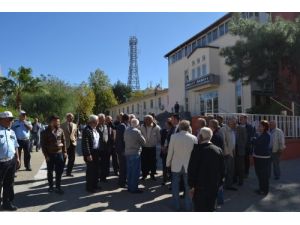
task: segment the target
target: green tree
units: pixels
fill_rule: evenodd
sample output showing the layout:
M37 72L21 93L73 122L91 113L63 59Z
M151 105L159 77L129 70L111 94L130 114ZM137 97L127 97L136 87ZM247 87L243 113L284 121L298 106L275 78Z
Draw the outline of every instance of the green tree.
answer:
M121 104L125 102L131 97L132 91L131 87L125 84L118 80L112 87L113 92L118 102L118 104Z
M95 103L95 95L93 91L86 83L83 83L77 88L76 93L77 104L76 109L76 114L79 115L79 121L82 122L86 122L87 119L90 114L92 114Z
M220 54L225 57L225 63L230 67L229 74L233 82L241 80L243 84L247 84L253 82L262 87L268 84L282 84L283 89L287 92L289 92L287 84L288 81L285 76L282 76L283 71L287 70L293 76L299 74L300 58L300 24L298 19L295 21L288 21L278 18L273 21L269 21L265 23L259 23L254 20L244 19L241 18L237 15L235 15L230 23L229 29L231 34L241 38L232 46L223 48ZM276 95L276 89L273 88L273 95Z
M95 95L95 105L93 111L96 113L106 113L110 107L111 107L117 104L117 101L115 97L108 77L102 70L98 69L94 72L91 72L89 78L89 85L92 89Z
M38 78L34 78L32 75L32 69L21 66L17 71L12 69L9 70L8 77L0 79L3 81L0 84L0 89L3 90L4 94L7 96L12 95L14 96L15 106L17 110L21 110L22 104L22 98L25 93L34 93L38 91L41 87L40 84L41 80Z

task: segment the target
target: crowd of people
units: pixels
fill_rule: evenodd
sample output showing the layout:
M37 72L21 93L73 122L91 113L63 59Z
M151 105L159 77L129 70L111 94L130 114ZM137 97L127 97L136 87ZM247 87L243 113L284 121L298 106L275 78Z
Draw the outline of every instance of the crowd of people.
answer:
M143 193L143 189L139 188L139 182L146 180L149 176L152 181L157 181L157 152L159 148L162 165L162 185L166 185L170 182L169 190L171 190L174 210L181 211L180 202L180 197L184 197L184 211L215 211L217 205L224 204L224 190L233 191L238 191L238 186L244 185L244 180L249 176L250 158L253 157L255 171L258 181L258 188L255 192L260 195L267 195L269 191L269 181L271 174L271 164L273 165L274 179L280 179L280 156L285 147L285 138L283 132L276 125L276 121L260 121L258 128L253 127L248 121L247 115L241 115L237 118L228 118L224 124L222 116L198 118L193 130L188 120L182 120L176 112L162 126L158 124L153 114L146 115L142 123L132 114L128 115L121 113L114 122L111 116L102 114L89 116L87 123L81 132L81 151L86 167L86 182L85 187L87 192L94 193L101 191L100 182L108 182L111 161L114 174L118 179L118 187L127 188L129 193L136 194ZM14 194L13 186L15 173L21 166L21 154L24 153L24 166L27 171L32 171L30 160L33 145L36 145L36 152L41 148L47 164L48 191L60 194L64 194L61 184L62 176L65 170L66 176L72 177L76 153L76 147L79 136L79 129L71 112L66 115L66 121L61 124L59 117L54 115L50 117L46 128L39 123L37 118L32 125L26 118L26 112L20 111L19 120L15 120L11 112L0 112L0 192L2 208L6 210L17 210L17 207L13 204ZM184 193L180 196L180 192Z

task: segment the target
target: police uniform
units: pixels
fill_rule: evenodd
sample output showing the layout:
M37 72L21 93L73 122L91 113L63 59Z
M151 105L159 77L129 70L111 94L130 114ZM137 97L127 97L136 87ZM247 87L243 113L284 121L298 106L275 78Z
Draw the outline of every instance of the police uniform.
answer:
M24 121L16 120L12 126L12 128L15 132L18 142L19 146L18 150L20 162L21 160L21 158L22 148L24 152L24 165L26 169L26 170L30 171L31 170L30 161L31 157L30 150L30 130L25 126L25 122L27 126L32 126L30 121ZM21 113L25 114L24 110L23 112L22 110Z
M11 203L14 198L14 190L13 186L16 167L16 158L15 156L16 152L16 148L19 147L15 133L12 129L4 127L0 125L0 197L2 197L1 192L3 189L3 195L2 200L3 204L2 207L11 209ZM0 114L0 118L7 118L4 113L8 113L6 112ZM11 117L13 115L10 113Z

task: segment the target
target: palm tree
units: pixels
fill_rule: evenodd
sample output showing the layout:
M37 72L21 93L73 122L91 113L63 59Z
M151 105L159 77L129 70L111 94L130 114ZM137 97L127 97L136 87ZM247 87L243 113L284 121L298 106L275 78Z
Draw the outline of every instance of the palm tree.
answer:
M16 109L20 111L21 110L22 102L22 97L24 93L34 93L38 91L41 87L41 80L38 78L34 78L32 75L32 69L21 66L17 71L10 69L7 78L1 78L5 81L1 83L0 84L0 90L4 90L6 95L8 95L13 94L15 97ZM2 89L1 87L2 85L3 87Z

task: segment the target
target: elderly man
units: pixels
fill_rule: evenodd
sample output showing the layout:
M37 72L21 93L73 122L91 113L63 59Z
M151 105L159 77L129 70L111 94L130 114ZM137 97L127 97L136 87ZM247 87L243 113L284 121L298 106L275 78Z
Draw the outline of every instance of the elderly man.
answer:
M140 173L140 154L142 146L145 145L146 141L145 139L138 128L139 122L137 119L133 118L131 121L131 127L126 130L124 134L125 149L125 153L127 166L127 173L128 191L131 193L142 193L142 191L138 189L138 184Z
M110 165L109 158L109 144L110 144L108 127L107 126L105 121L106 117L104 114L100 114L98 115L99 121L97 128L100 135L100 144L99 142L100 148L100 159L101 157L100 166L100 181L103 182L107 182L107 178L109 175L109 163Z
M201 129L206 126L206 120L203 118L198 118L196 122L197 129L196 134L196 135L199 141L199 137L200 131Z
M13 120L13 116L10 111L0 112L0 206L2 201L2 209L12 211L18 210L16 206L14 206L12 202L14 198L14 184L15 170L20 166L20 162L17 149L19 147L15 133L11 128L10 130ZM1 194L3 188L3 197Z
M30 146L30 152L34 151L33 150L33 147L35 144L36 148L36 152L38 152L40 148L40 136L42 129L42 125L39 121L38 118L35 118L33 123L32 126L33 127L31 131Z
M223 137L224 147L223 151L225 160L225 189L230 190L236 191L238 189L234 187L233 186L233 180L235 172L235 166L234 162L236 143L236 119L234 118L229 118L228 121L227 125L223 126L220 130L222 134Z
M194 211L203 212L215 211L216 201L218 191L223 182L225 166L224 165L224 160L222 152L222 149L211 143L210 141L213 135L212 129L208 128L202 128L199 134L201 142L194 148L190 158L188 170L188 182L191 189L190 192L193 199L194 205Z
M119 172L119 179L118 183L121 188L124 188L126 184L126 164L125 149L124 134L125 130L129 127L129 117L127 114L123 114L121 124L118 125L116 129L116 149L118 157L120 169Z
M212 137L210 141L215 145L221 149L223 152L224 146L223 137L221 133L219 128L219 124L218 120L214 119L213 119L209 121L209 127L212 131L213 133Z
M283 131L277 127L276 121L272 120L274 121L270 121L270 130L271 138L270 147L272 150L272 154L271 156L273 168L274 178L275 180L279 180L280 178L280 157L285 148L286 148L285 143L285 137Z
M55 169L55 176L56 174L55 181L56 187L55 192L59 194L64 194L64 192L61 188L61 178L63 173L65 162L67 155L65 138L64 131L60 127L60 120L58 116L53 115L49 119L49 126L42 132L41 137L41 141L42 149L47 165L47 176L49 187L48 192L54 192L53 185L53 172Z
M31 122L26 120L27 116L25 111L21 111L19 115L19 120L17 120L13 123L12 128L14 131L16 135L18 142L19 146L18 151L18 155L21 162L21 157L22 149L24 152L24 165L26 169L26 171L32 171L30 163L31 156L30 151L30 132L32 128Z
M112 117L110 116L106 116L106 123L108 131L108 147L109 151L108 160L108 170L109 172L110 164L110 158L112 158L112 164L114 172L114 173L116 176L118 175L119 167L117 155L115 147L115 141L116 131L114 130L114 126L112 121Z
M61 125L61 127L63 130L65 135L68 160L66 172L66 176L73 177L72 172L74 165L76 152L77 140L77 126L74 122L73 124L74 116L72 113L67 113L66 116L66 122Z
M89 117L88 124L84 129L82 133L82 151L84 159L86 163L86 191L93 193L97 192L100 188L99 186L98 188L98 181L100 166L100 150L99 145L100 139L100 135L97 129L98 121L98 116L96 115L90 115Z
M160 143L161 136L160 133L160 127L156 124L153 121L153 117L150 115L146 115L144 118L144 123L141 127L141 132L143 136L144 136L146 140L146 144L143 146L141 156L142 178L144 181L149 174L150 171L151 173L150 175L152 180L156 180L155 176L156 168L156 145Z
M170 144L169 145L167 158L166 165L167 167L171 167L172 177L172 194L175 208L178 212L180 210L179 191L180 177L183 176L184 185L185 193L185 207L186 211L190 211L192 208L192 203L190 198L188 194L189 188L188 189L187 171L191 153L194 147L194 145L198 143L198 141L196 137L188 132L190 124L190 122L186 120L182 120L179 125L180 132L175 134L171 136Z
M255 135L255 129L252 125L248 123L248 119L247 115L241 115L239 119L240 119L240 126L242 126L246 128L247 134L246 153L245 151L245 177L247 178L249 174L250 162L250 156L252 152L252 139Z

